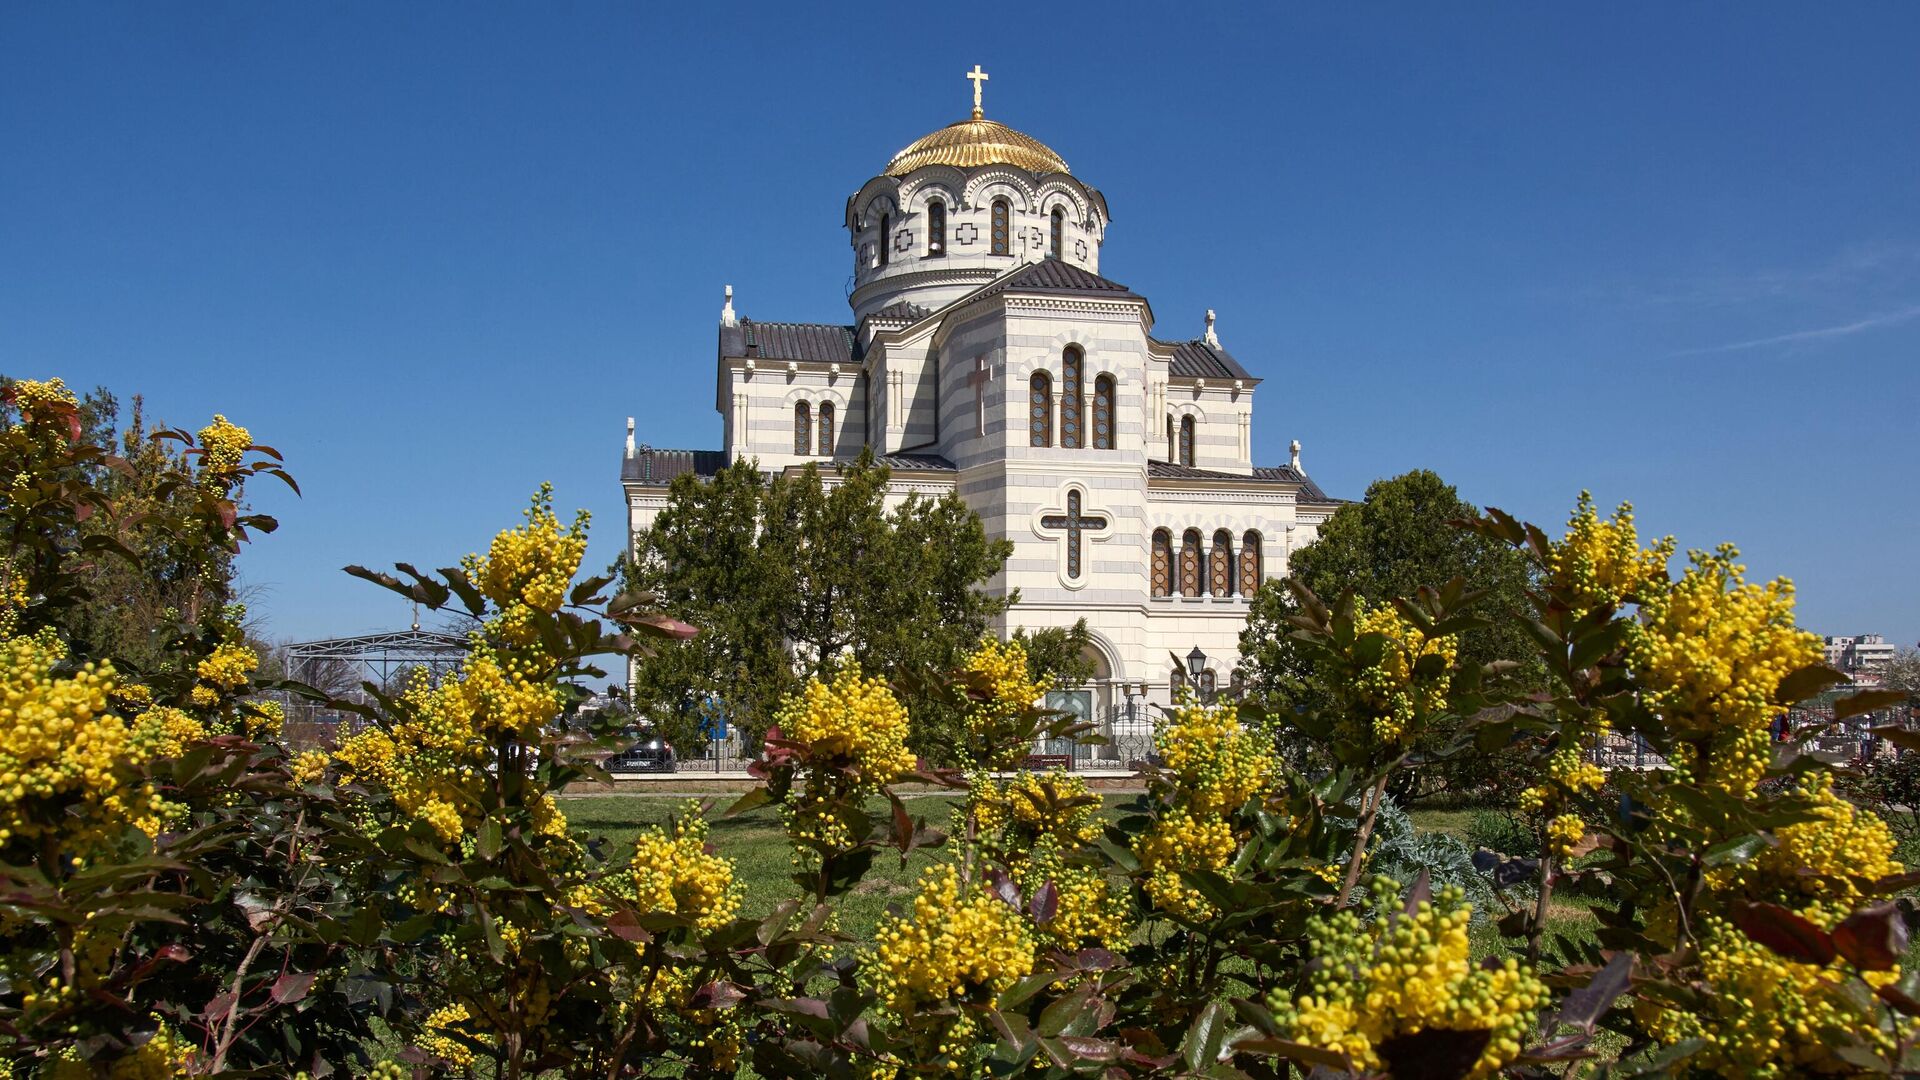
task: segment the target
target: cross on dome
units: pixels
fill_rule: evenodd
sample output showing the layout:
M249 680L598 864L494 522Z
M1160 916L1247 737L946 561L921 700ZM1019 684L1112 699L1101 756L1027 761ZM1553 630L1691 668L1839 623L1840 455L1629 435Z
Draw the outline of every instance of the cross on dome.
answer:
M982 84L991 77L981 69L980 65L976 63L971 71L964 76L973 82L973 106L972 117L977 120L983 118L982 97Z

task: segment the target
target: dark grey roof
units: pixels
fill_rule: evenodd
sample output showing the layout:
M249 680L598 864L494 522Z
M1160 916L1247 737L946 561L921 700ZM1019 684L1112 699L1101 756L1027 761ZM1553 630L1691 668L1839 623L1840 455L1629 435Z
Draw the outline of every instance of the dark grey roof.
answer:
M1344 501L1329 497L1304 473L1290 466L1256 466L1250 475L1211 470L1154 460L1148 462L1149 478L1200 480L1215 480L1294 483L1301 486L1296 500L1303 503L1335 505Z
M743 318L734 327L720 327L720 352L722 356L825 362L850 362L855 356L854 327L834 324L760 322Z
M1024 266L1008 273L968 299L978 299L1009 291L1052 293L1122 299L1144 299L1125 286L1058 259L1050 258Z
M1176 343L1170 362L1170 372L1173 376L1213 379L1231 379L1257 382L1226 350L1201 339Z
M875 456L874 463L896 470L939 471L956 471L956 466L949 460L939 455L922 453L895 453ZM856 463L856 458L838 458L832 464L838 468L850 467Z
M622 457L621 480L664 485L669 483L676 477L689 473L703 477L711 477L728 465L727 452L717 450L678 450L641 447L633 457Z

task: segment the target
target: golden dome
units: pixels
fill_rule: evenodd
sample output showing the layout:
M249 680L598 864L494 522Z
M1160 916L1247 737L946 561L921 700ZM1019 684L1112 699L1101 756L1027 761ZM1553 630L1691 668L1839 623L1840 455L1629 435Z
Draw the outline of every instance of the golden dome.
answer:
M917 140L896 154L884 170L884 174L899 177L928 165L945 165L968 168L991 164L1007 164L1038 174L1071 172L1061 157L1040 141L1000 123L976 116L959 121L937 130Z

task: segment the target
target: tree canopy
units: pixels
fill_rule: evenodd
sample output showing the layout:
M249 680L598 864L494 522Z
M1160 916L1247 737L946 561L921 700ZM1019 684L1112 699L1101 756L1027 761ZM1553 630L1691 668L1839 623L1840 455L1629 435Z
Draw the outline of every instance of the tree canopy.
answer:
M811 677L850 661L875 675L952 668L1018 597L993 595L981 588L1004 566L1012 544L988 537L979 519L954 493L931 499L914 494L889 511L884 497L889 471L865 453L857 463L828 473L811 464L797 473L763 474L756 461L737 462L710 479L677 477L665 508L637 540L623 572L630 589L655 593L664 612L699 627L697 637L664 648L636 671L634 707L654 719L677 748L689 749L714 732L719 718L755 737L770 725L782 701ZM936 757L944 738L937 708L915 710L915 750Z
M1516 549L1450 523L1476 516L1477 509L1433 471L1418 470L1370 484L1362 502L1342 506L1321 527L1315 542L1293 553L1288 574L1330 604L1345 591L1375 604L1412 596L1424 585L1438 588L1460 576L1469 590L1485 591L1474 610L1493 618L1491 625L1462 635L1459 661L1464 665L1506 660L1534 668L1534 650L1518 620L1500 617L1523 611L1530 566ZM1276 584L1260 589L1252 602L1248 626L1241 637L1242 673L1250 694L1270 710L1290 710L1315 705L1309 658L1293 638L1289 617L1299 613L1292 591ZM1459 767L1410 771L1410 781L1426 791L1465 779ZM1425 749L1436 749L1448 734L1441 731Z

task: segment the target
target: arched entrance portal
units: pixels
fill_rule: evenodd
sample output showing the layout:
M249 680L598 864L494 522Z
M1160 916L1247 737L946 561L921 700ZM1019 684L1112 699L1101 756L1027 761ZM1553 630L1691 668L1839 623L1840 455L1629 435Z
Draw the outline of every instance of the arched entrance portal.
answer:
M1090 663L1091 674L1083 684L1049 691L1045 703L1048 708L1073 715L1079 722L1093 725L1092 732L1106 741L1094 744L1078 739L1042 740L1036 751L1051 763L1071 761L1074 768L1120 767L1127 759L1120 744L1133 735L1135 713L1143 709L1137 690L1121 677L1112 645L1096 632L1082 656Z

